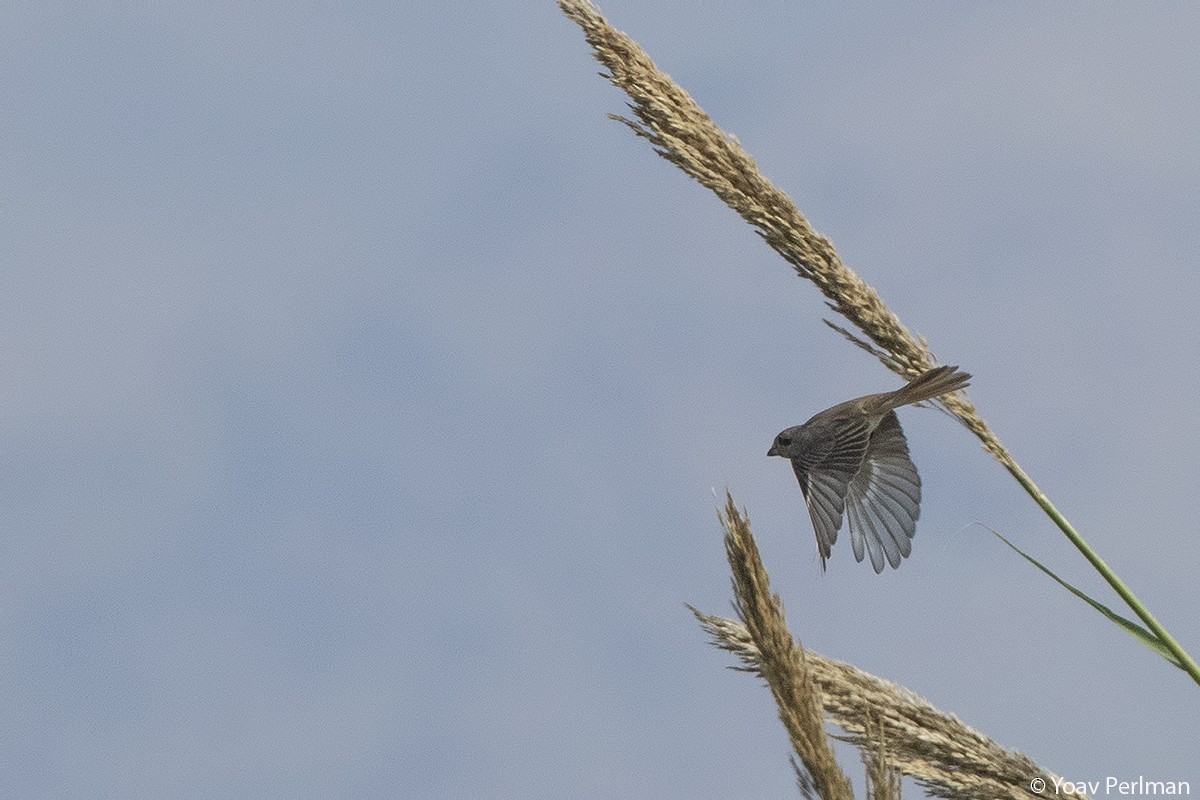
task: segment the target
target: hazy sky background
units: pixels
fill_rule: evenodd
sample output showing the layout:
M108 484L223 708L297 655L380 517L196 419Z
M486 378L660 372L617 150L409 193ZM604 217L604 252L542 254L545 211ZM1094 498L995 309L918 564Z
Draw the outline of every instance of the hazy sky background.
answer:
M824 327L824 303L730 211L605 114L625 111L624 97L602 79L580 32L550 3L273 5L141 2L7 5L0 13L0 369L0 601L0 795L7 797L794 797L786 740L767 691L707 642L683 604L729 613L729 582L714 510L726 486L746 508L794 630L805 645L899 683L1072 781L1124 777L1200 782L1200 688L1011 554L980 526L993 526L1102 599L1112 596L970 435L943 415L913 408L901 414L926 490L913 558L878 577L841 542L822 576L809 521L789 465L764 455L776 432L835 402L898 385L897 378ZM601 9L695 97L940 357L976 374L971 397L1020 462L1194 655L1200 655L1196 396L1200 395L1200 11L1194 6L919 5L880 10L834 4L610 1ZM846 770L862 781L853 751L841 750Z

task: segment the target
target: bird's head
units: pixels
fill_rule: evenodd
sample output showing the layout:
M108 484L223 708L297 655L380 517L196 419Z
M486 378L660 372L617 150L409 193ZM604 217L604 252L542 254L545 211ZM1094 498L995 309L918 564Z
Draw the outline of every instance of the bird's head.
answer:
M800 426L794 426L783 431L778 434L767 454L769 456L778 456L786 458L791 458L795 456L799 438Z

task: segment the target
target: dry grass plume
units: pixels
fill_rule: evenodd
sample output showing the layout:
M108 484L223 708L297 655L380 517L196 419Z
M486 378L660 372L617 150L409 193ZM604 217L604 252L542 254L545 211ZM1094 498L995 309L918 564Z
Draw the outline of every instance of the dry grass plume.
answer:
M846 732L845 739L861 749L867 765L871 797L899 797L897 773L912 777L933 796L958 800L1028 800L1042 796L1030 790L1031 781L1040 777L1048 788L1054 786L1055 775L1018 752L1006 749L954 717L941 711L911 691L852 666L805 649L790 636L778 596L772 594L747 519L727 493L725 509L718 514L725 531L726 550L733 574L735 605L741 622L693 611L714 644L736 655L748 670L760 675L769 685L797 756L812 778L810 788L823 800L846 797L848 787L827 743L815 707ZM1055 796L1084 800L1085 795L1063 794Z

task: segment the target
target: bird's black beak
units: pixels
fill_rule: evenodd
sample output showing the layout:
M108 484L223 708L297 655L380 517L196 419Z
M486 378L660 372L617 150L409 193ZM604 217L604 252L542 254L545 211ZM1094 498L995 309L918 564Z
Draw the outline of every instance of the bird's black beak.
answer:
M767 454L769 456L775 456L782 455L777 451L777 446L773 443Z

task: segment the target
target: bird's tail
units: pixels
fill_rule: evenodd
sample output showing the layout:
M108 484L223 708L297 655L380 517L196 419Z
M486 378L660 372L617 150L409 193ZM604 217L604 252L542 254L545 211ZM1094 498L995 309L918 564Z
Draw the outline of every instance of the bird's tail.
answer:
M959 372L957 366L940 366L926 371L905 386L893 392L881 396L888 410L934 398L965 388L969 383L971 374Z

